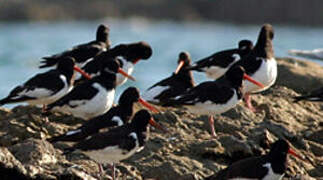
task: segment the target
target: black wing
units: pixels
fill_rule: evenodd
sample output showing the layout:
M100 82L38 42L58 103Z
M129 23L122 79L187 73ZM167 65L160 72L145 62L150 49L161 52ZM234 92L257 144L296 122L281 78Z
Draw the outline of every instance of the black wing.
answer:
M239 51L238 49L229 49L231 50L227 50L219 52L218 52L201 60L197 61L191 68L188 69L202 71L202 68L207 67L213 66L217 66L225 68L226 67L239 58L240 59ZM238 56L239 56L239 57L235 57Z
M323 87L320 88L315 90L306 95L294 97L294 101L297 102L301 100L316 101L323 101Z
M61 90L64 86L65 85L61 78L60 77L61 74L56 70L50 70L50 71L42 73L36 75L20 86L18 86L12 90L8 96L4 99L0 100L0 104L12 103L16 102L20 102L34 99L47 97L52 95L56 93Z
M47 106L47 110L50 110L56 106L59 106L68 105L72 107L73 106L78 106L76 105L70 105L71 102L74 101L90 100L91 99L100 91L94 87L93 88L94 79L81 83L72 89L73 90L55 102ZM82 103L81 101L80 103Z
M93 41L88 43L79 45L74 47L71 49L55 55L47 57L43 57L44 60L40 62L43 64L39 67L42 68L49 67L55 65L58 61L60 59L63 57L67 57L68 56L73 57L76 61L78 63L82 63L89 59L94 57L102 52L106 50L106 48L107 48L105 43L96 41Z

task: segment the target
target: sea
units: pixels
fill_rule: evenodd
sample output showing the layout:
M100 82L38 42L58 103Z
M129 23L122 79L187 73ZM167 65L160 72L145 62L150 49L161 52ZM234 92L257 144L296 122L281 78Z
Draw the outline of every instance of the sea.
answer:
M155 21L138 18L131 18L129 19L105 19L94 21L50 22L0 22L0 99L4 98L14 87L26 81L37 73L45 71L49 69L38 69L42 57L58 53L79 44L93 40L95 37L96 29L99 24L104 24L110 27L110 38L113 46L123 43L131 43L141 41L146 41L153 47L153 54L150 59L141 61L136 65L133 75L137 80L134 82L129 81L116 89L116 95L115 102L126 87L134 86L139 88L142 92L157 82L169 76L175 70L179 53L183 51L189 52L193 61L199 60L221 50L236 48L239 40L246 39L250 39L255 43L262 24L257 24L247 25L217 22L185 22L163 21ZM305 49L309 50L317 48L323 48L323 43L322 39L323 29L319 27L282 25L273 25L275 33L273 44L276 57L289 57L288 52L289 49ZM209 80L202 73L193 73L197 83ZM16 105L5 105L4 107L12 108ZM314 61L322 65L322 61Z

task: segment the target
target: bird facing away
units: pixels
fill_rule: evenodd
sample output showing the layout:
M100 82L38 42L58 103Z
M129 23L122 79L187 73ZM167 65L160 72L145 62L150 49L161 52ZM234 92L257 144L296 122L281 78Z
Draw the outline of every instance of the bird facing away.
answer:
M56 69L53 69L46 72L37 74L31 78L21 85L18 86L13 89L6 98L0 100L0 105L11 103L15 103L26 102L32 105L46 105L54 102L69 92L73 87L73 80L74 70L84 73L83 71L78 68L75 64L74 59L70 57L64 57L59 60Z
M134 69L134 65L140 61L138 60L146 60L150 58L152 54L152 49L150 45L148 43L144 42L136 42L138 43L125 44L121 44L112 48L111 49L107 51L102 53L86 63L82 68L83 70L92 76L95 76L99 74L100 66L106 62L104 61L115 60L119 61L120 67L124 72L130 75L133 71ZM120 74L121 75L117 75L117 86L119 86L123 84L127 81L127 77L123 76Z
M194 114L205 115L209 115L209 122L211 129L212 135L216 137L214 126L214 122L213 115L219 114L227 111L232 108L240 101L242 97L242 93L243 79L246 79L258 85L258 86L262 86L262 84L254 80L247 75L246 74L244 69L240 66L235 66L237 67L231 68L227 71L224 76L217 80L204 82L192 88L178 96L172 99L167 103L163 106L182 106L186 108L190 112Z
M118 105L112 108L108 111L102 115L93 118L87 121L80 127L75 130L69 131L62 135L54 137L48 140L53 143L59 141L74 141L72 142L83 140L89 136L98 133L100 129L116 126L121 126L125 124L129 121L133 114L133 103L139 102L150 110L154 112L159 112L155 108L144 101L141 97L138 89L134 87L129 87L122 93L119 99Z
M181 94L190 88L194 87L194 79L191 71L186 68L190 66L191 60L190 56L188 52L182 52L179 54L178 65L174 73L170 76L158 82L146 90L147 91L143 94L143 98L149 102L156 104L163 104L167 103L170 99L175 97Z
M135 115L131 122L126 124L122 126L117 127L106 132L96 134L90 137L79 142L72 147L65 150L65 154L76 150L80 151L101 165L106 163L113 164L120 162L120 161L128 158L138 151L142 150L145 144L148 137L147 134L147 129L148 123L155 127L159 129L164 130L162 126L155 122L153 118L150 113L146 110L139 110ZM113 170L114 173L114 167Z
M264 24L262 27L258 37L257 43L251 52L246 56L234 64L232 67L237 66L242 66L245 70L248 75L257 81L263 84L265 87L261 87L247 81L245 84L243 89L244 99L248 108L254 112L258 111L252 106L251 101L250 94L253 93L261 92L271 87L275 83L277 76L277 63L274 56L273 46L272 41L274 37L274 33L273 28L270 24Z
M48 105L47 110L50 110L57 107L57 110L69 113L76 117L82 118L87 120L105 113L112 107L113 102L115 94L116 80L116 74L119 68L119 64L115 61L109 61L110 65L108 67L110 68L102 68L100 75L92 78L92 79L80 84L67 94L55 102Z
M69 50L67 50L61 53L46 57L43 57L44 60L42 61L41 62L40 68L44 68L53 66L57 64L58 60L62 58L63 57L69 56L74 58L76 62L76 64L80 67L88 60L105 51L110 48L109 32L109 28L104 25L101 24L97 29L96 36L96 40L83 44L78 45Z
M205 73L207 77L215 80L224 75L227 70L236 62L247 55L252 51L253 47L253 43L249 40L240 40L238 44L238 48L221 51L213 54L203 59L198 61L192 65L189 69L201 72L205 72Z
M303 159L295 153L295 151L290 148L288 143L284 140L280 139L275 142L272 146L270 151L268 154L256 157L247 158L236 162L232 164L228 167L226 169L222 170L215 175L205 178L208 180L216 180L245 179L269 180L280 180L282 179L287 168L286 161L287 163L287 154L290 154L298 158Z

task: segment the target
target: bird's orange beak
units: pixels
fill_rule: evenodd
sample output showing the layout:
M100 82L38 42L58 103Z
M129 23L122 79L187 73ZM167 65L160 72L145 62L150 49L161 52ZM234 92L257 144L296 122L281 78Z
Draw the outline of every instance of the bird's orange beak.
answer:
M143 99L141 98L139 98L139 103L146 107L151 111L157 113L161 112L160 111L150 104Z
M264 85L261 83L253 79L249 76L246 74L244 74L243 78L258 86L262 88L264 88Z
M178 65L174 73L177 74L183 66L185 62L184 60L181 60Z
M167 133L168 133L168 130L166 128L162 126L153 119L153 117L149 120L149 124L155 127L156 128L161 130Z
M289 148L288 153L294 156L295 157L299 158L299 159L303 160L303 158L296 153L293 149Z
M87 79L89 79L87 80L91 79L91 76L78 67L76 66L74 66L74 70L78 72Z
M132 81L136 81L134 77L128 74L121 68L119 68L118 71L119 73L128 78L132 80Z

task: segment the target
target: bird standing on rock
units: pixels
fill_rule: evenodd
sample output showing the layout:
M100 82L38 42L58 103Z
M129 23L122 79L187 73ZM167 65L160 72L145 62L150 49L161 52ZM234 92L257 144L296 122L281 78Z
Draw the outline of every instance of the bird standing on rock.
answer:
M31 78L23 84L18 86L12 90L8 96L0 101L0 105L11 103L15 103L26 102L32 105L43 105L43 109L48 104L52 103L59 99L68 93L73 87L74 80L73 79L74 74L74 70L79 72L85 75L83 71L76 66L75 65L74 58L69 57L65 57L58 60L58 63L56 68L43 73L39 73Z
M92 76L100 75L99 74L100 70L100 66L106 61L112 60L116 60L120 63L120 68L126 73L130 75L133 71L134 69L134 65L140 61L141 59L145 60L150 58L152 54L152 49L150 45L148 43L144 42L136 42L138 43L125 44L121 44L107 51L102 53L86 63L82 68L83 70ZM118 74L117 77L117 86L119 86L123 84L127 81L127 77Z
M128 87L122 94L119 99L119 103L117 106L113 107L107 112L102 115L93 118L86 122L79 128L75 130L69 131L66 134L54 137L49 139L50 142L65 141L74 141L72 142L83 140L89 136L99 132L100 129L116 126L121 126L125 124L129 121L133 114L133 103L139 102L150 110L154 112L158 112L158 110L153 107L143 100L140 96L139 90L134 87Z
M116 74L119 69L119 64L115 61L107 61L107 67L102 67L100 75L93 78L85 82L81 83L77 86L70 92L55 102L51 104L49 104L46 110L50 110L54 108L59 108L58 110L69 113L76 117L82 118L87 120L94 117L101 115L108 111L112 106L115 94L116 82Z
M224 75L227 70L236 62L247 55L251 52L253 48L253 44L251 41L247 40L241 40L238 45L238 49L231 49L218 52L210 56L198 61L192 65L189 69L192 70L203 72L205 72L206 76L210 78L215 80Z
M295 153L295 151L290 148L288 143L284 140L278 140L273 144L269 153L265 155L257 157L253 157L241 160L234 163L225 169L210 177L206 178L208 180L218 180L243 179L247 180L248 179L253 180L251 179L264 180L280 180L282 179L287 168L286 166L287 158L287 154L290 154L298 158L303 159Z
M187 90L188 89L194 87L194 79L192 74L193 73L186 69L190 65L191 61L190 56L188 52L183 52L179 53L178 66L175 71L171 76L160 81L149 88L146 91L143 95L143 98L149 102L156 104L162 104L167 103L170 99L175 97L181 94Z
M76 60L76 64L80 67L82 67L83 63L84 63L91 58L92 58L104 51L105 51L110 48L109 32L109 28L104 25L101 24L97 29L96 38L96 40L84 44L78 45L76 46L71 49L58 54L53 55L48 57L43 57L44 61L41 61L42 65L41 64L40 68L44 68L53 66L57 64L58 60L62 58L63 57L68 57L66 56L72 57Z
M242 66L245 70L248 75L257 81L263 84L265 87L261 87L247 81L244 86L243 91L244 96L244 100L246 103L248 108L254 112L258 111L252 106L250 94L253 93L261 92L271 87L275 83L277 76L277 63L274 54L272 41L274 37L274 32L272 26L268 24L263 25L259 34L257 42L255 46L251 52L246 56L234 64L232 68L236 66Z
M245 70L241 66L237 66L229 69L220 79L214 81L210 81L204 82L190 89L178 96L172 99L167 103L163 106L183 106L188 109L189 112L196 114L205 115L209 115L209 122L211 129L212 135L216 137L214 126L214 122L213 115L219 114L227 111L232 108L241 100L242 96L243 79L246 79L251 82L259 86L263 87L263 85L246 75Z
M113 164L113 179L115 179L115 164L122 160L127 159L135 153L140 151L143 149L147 139L147 129L148 123L155 127L164 131L166 130L162 126L155 122L153 118L150 113L146 110L139 110L135 115L130 124L126 124L122 126L117 127L106 132L96 134L88 138L81 141L72 147L65 150L65 154L76 150L80 150L83 153L88 156L99 164L100 172L102 172L101 164L110 163L108 164Z

